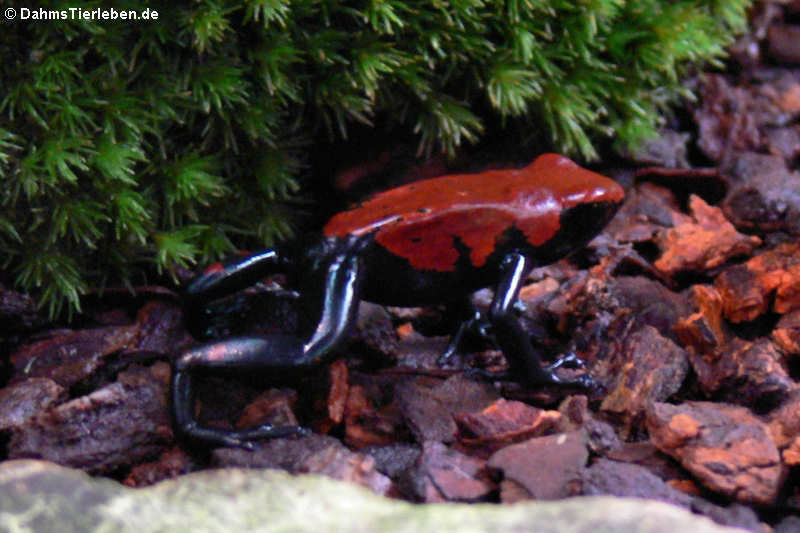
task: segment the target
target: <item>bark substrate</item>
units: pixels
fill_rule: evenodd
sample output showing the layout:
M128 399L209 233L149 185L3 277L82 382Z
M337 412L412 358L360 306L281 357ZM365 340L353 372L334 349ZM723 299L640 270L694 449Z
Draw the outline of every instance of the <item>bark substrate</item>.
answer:
M754 32L732 48L740 70L737 75L705 74L691 81L702 98L688 111L695 135L671 130L627 158L626 168L607 172L628 185L625 205L603 233L573 258L535 270L521 293L523 322L551 355L573 351L600 384L596 390L535 389L513 382L489 382L469 377L468 368L504 369L503 354L475 339L444 369L436 363L453 325L441 308L399 309L363 304L352 339L333 362L308 375L212 375L200 381L197 410L202 422L229 428L265 423L309 425L314 435L263 441L252 451L232 448L204 449L175 441L168 413L169 362L195 343L196 316L185 317L178 297L169 288L145 287L136 299L110 304L100 297L87 307L79 329L52 329L30 299L0 286L0 318L7 327L2 335L4 388L0 389L0 426L5 458L37 457L141 486L204 468L235 466L318 473L364 485L378 493L423 502L510 502L588 494L609 494L662 500L755 532L791 526L800 514L800 227L800 173L794 170L800 150L800 41L793 38L791 5L762 4L754 14ZM303 323L292 299L261 284L218 306L236 311L204 325L213 337L293 330ZM487 289L473 296L476 306L485 308L492 294ZM424 175L425 163L408 169L408 175Z

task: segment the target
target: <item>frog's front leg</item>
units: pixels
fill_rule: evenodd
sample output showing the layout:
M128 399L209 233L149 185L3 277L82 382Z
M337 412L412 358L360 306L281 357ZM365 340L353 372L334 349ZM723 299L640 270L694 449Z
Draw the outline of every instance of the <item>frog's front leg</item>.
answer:
M455 315L458 325L445 350L438 358L437 363L441 366L447 365L459 351L466 338L475 336L493 343L494 339L489 330L490 326L488 319L475 305L469 295L462 298L447 303L447 310L448 314Z
M511 377L537 385L546 384L573 385L590 388L594 386L594 382L590 375L586 374L569 379L559 377L554 371L561 366L575 366L575 356L570 354L563 360L558 360L550 366L543 365L539 353L533 345L529 336L522 326L514 311L514 306L517 301L520 289L532 266L530 261L523 254L513 253L505 257L501 266L501 277L488 313L488 317L499 345L509 362Z
M241 337L201 345L183 354L173 365L172 390L172 411L175 427L183 436L225 446L238 446L252 448L252 440L306 433L307 429L297 426L276 427L269 424L246 430L228 430L199 425L194 416L194 395L193 378L196 373L216 369L240 372L249 372L293 368L316 365L324 360L339 341L343 339L357 314L360 288L360 267L358 259L354 254L343 254L333 259L326 272L322 294L322 312L318 326L307 341L288 335L273 335L261 337Z

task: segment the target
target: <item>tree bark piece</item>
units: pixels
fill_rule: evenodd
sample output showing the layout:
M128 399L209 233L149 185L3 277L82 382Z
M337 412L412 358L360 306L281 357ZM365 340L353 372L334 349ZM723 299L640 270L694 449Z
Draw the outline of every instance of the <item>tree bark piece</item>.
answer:
M585 431L577 430L570 432L534 438L524 442L505 447L491 456L487 466L502 470L505 477L525 488L533 499L557 499L580 493L581 483L580 479L588 457L588 439Z
M14 431L9 447L9 458L32 457L44 458L60 464L84 469L93 473L110 473L120 466L131 465L159 454L173 438L167 407L167 393L169 378L169 366L160 361L150 368L134 368L120 374L118 381L89 394L39 413Z
M754 257L743 264L732 266L721 273L715 280L715 287L722 297L725 317L732 322L749 321L770 310L780 314L785 314L800 308L800 243L783 243L770 250Z
M621 417L629 426L641 418L647 405L654 401L663 401L679 390L689 368L689 363L685 351L670 340L664 337L652 326L645 326L627 336L622 353L625 359L616 370L619 377L616 384L602 402L600 410Z
M769 504L775 501L784 477L784 472L778 451L765 424L743 407L707 402L689 402L679 405L656 403L647 412L647 427L653 442L660 450L676 459L704 485L710 489L725 494L742 502Z
M479 412L457 414L454 418L459 428L459 442L471 447L485 447L493 451L507 445L541 435L553 430L561 422L562 414L557 411L546 410L534 407L519 401L507 400L501 398Z
M749 406L762 410L777 405L797 388L784 367L782 354L774 342L768 338L759 338L752 342L736 338L719 354L700 354L693 350L689 352L689 358L698 378L699 383L707 394L718 394L725 401Z
M772 333L773 338L780 347L789 355L800 356L800 310L797 310L785 315L780 319Z
M762 242L760 238L753 236L747 236L737 232L733 225L727 221L719 208L710 206L701 198L693 194L688 198L692 219L656 235L656 241L663 254L653 265L665 275L672 276L682 272L703 272L719 267L732 257L748 254Z

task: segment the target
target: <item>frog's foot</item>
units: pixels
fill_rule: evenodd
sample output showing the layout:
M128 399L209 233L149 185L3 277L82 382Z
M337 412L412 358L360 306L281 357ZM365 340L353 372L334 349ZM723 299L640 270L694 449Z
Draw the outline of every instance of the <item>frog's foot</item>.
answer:
M553 374L554 379L550 383L564 387L576 387L588 390L593 390L597 388L598 384L590 374L586 373L580 375L568 378L564 378Z
M216 444L223 447L236 447L253 451L256 447L255 441L263 439L297 436L307 436L312 434L311 430L302 426L277 426L267 423L260 426L249 429L233 431L219 429L192 427L183 428L184 433L192 437L201 439L209 443Z
M488 370L481 368L467 368L464 373L467 377L486 380L489 381L512 381L513 379L511 372L507 370L495 371Z
M585 368L585 364L573 354L568 354L550 365L542 367L540 374L531 381L545 385L556 385L562 387L576 387L588 390L596 389L599 386L592 376L588 372L572 377L563 377L558 375L555 370L562 367L580 369Z
M543 367L548 371L554 371L560 368L584 369L586 366L585 362L573 352L570 352L558 358L550 365Z
M563 366L567 367L576 363L569 360L563 362L557 361L551 365L542 368L535 378L529 381L533 384L540 386L574 387L589 390L593 390L597 388L598 384L590 374L586 373L572 377L562 377L555 373L554 370ZM480 368L470 368L465 371L465 375L471 378L481 379L491 381L514 381L518 379L510 370L496 371L492 371ZM580 369L582 366L575 365Z
M446 366L449 362L455 355L458 351L458 342L454 336L448 344L448 345L444 352L438 357L437 362L438 366Z
M266 423L262 425L254 428L237 431L235 435L231 435L236 443L231 445L251 450L255 448L254 441L262 439L277 438L295 436L307 436L312 434L311 429L301 426L276 426Z
M452 337L446 349L439 357L437 363L441 366L445 366L453 357L458 352L465 335L472 334L491 343L496 345L496 341L491 332L491 325L488 319L481 311L475 311L472 317L462 322L456 332Z

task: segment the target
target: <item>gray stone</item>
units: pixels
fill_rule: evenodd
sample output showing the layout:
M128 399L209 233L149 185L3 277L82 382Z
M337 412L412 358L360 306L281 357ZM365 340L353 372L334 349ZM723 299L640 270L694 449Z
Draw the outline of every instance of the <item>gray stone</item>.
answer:
M318 532L339 531L417 533L457 530L461 533L496 531L536 531L582 533L671 533L675 531L691 531L695 533L734 533L743 530L719 526L678 507L659 502L609 497L584 497L552 502L533 502L511 505L475 504L417 505L381 497L361 487L316 476L293 476L281 471L230 469L210 470L188 475L141 489L130 489L107 479L92 478L81 472L34 460L15 460L0 464L0 531L122 533L181 532L268 532L273 531Z

